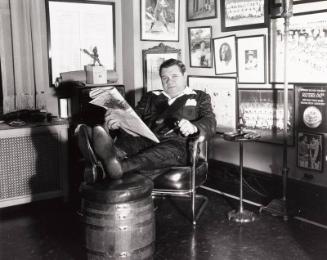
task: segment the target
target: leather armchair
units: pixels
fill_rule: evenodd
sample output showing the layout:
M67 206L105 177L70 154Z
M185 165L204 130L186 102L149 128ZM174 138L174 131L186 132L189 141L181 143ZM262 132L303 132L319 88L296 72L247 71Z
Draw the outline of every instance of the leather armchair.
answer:
M196 189L206 181L208 169L207 154L207 141L204 136L200 134L200 135L193 137L189 137L190 165L160 169L151 172L151 178L154 184L154 188L152 192L152 196L165 196L186 197L190 199L192 214L191 221L195 227L197 221L204 209L208 201L206 197L196 193ZM197 210L195 203L197 199L201 202ZM141 174L146 172L142 171ZM150 176L147 172L146 175Z

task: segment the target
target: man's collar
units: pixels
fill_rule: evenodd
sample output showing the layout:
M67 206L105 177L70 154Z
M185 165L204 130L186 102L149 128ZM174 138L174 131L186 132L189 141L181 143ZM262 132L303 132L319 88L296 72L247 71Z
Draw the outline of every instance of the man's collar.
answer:
M187 95L196 94L196 92L192 89L187 86L180 94L173 98L171 98L168 94L163 91L162 94L166 96L168 99L168 104L170 105L178 98L182 96Z

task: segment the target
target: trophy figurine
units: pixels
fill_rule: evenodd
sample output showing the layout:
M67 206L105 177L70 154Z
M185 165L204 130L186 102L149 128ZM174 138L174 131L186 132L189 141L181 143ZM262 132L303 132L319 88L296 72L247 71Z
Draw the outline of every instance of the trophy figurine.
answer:
M93 63L92 66L96 66L96 62L97 64L98 62L99 66L103 66L102 65L100 61L98 51L96 46L95 46L92 51L92 53L91 53L86 49L81 49L81 51L82 51L93 59Z

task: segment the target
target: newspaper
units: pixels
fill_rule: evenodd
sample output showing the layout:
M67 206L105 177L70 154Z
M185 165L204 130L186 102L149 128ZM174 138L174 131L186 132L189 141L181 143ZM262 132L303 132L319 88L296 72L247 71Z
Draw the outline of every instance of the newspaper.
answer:
M120 127L128 133L134 136L143 136L153 141L158 143L160 142L156 136L140 118L115 87L103 87L101 88L96 88L90 91L89 95L92 99L89 103L105 108L109 113L113 113L115 117L120 119Z

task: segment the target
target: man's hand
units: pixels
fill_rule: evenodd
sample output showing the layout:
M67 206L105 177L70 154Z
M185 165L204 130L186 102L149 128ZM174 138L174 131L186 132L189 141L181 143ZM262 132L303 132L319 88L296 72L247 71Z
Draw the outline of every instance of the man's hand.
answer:
M106 126L109 130L116 130L120 128L120 120L119 113L118 113L115 111L109 111L105 114L105 118Z
M198 132L198 128L188 120L184 119L181 119L178 124L180 131L184 136L188 136Z

